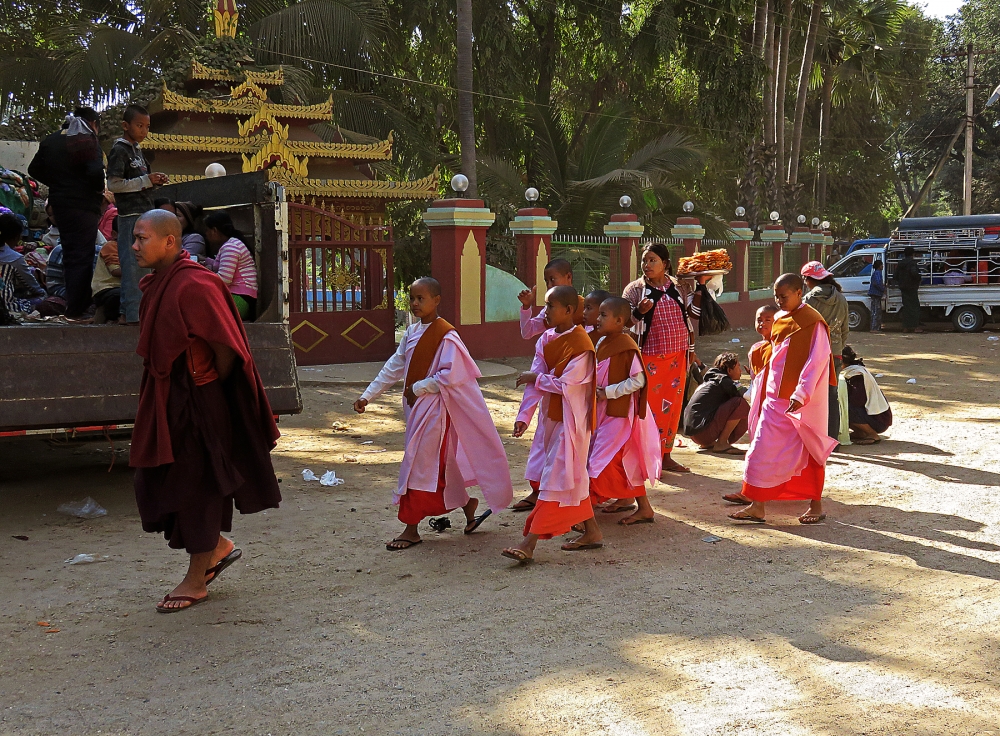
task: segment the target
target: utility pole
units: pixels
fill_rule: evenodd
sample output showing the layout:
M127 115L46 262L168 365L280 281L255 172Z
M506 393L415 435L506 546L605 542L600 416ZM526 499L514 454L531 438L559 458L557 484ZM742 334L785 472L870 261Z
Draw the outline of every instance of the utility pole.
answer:
M964 184L963 215L972 215L973 150L974 132L974 94L975 66L973 44L969 42L967 50L966 101L965 149Z

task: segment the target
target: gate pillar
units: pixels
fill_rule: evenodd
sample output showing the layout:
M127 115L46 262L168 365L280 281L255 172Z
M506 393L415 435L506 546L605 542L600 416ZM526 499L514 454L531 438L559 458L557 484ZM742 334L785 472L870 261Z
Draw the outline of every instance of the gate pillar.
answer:
M638 245L644 231L644 226L638 221L638 217L631 213L619 213L611 216L609 224L604 226L604 234L608 237L616 239L617 243L611 254L611 265L610 292L620 296L625 286L637 277L639 272Z
M544 306L545 293L543 272L545 266L551 259L551 238L559 223L549 217L547 209L539 207L520 208L514 220L508 226L515 236L517 247L516 277L530 288L537 285L535 307Z
M431 233L431 275L441 283L442 296L439 315L455 326L484 324L486 312L486 233L496 217L486 206L483 200L452 198L434 201L422 217Z

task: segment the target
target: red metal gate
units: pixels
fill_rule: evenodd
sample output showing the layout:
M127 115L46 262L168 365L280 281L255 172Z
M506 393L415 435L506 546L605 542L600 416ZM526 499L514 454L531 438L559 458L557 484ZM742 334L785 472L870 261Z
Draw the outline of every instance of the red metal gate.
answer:
M359 224L316 207L289 203L290 328L298 365L311 365L384 360L395 350L395 312L393 295L392 232L388 226Z

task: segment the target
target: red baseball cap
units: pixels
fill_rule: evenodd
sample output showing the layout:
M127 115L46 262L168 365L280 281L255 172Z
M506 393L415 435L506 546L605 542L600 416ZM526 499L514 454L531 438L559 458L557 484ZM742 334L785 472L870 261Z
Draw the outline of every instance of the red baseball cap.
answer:
M800 272L801 276L813 279L819 281L831 276L831 273L818 261L811 261L803 265Z

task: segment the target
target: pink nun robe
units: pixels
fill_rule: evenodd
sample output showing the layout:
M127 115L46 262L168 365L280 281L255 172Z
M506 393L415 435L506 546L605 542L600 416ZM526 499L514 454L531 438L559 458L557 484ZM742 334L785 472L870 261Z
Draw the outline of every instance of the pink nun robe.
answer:
M639 418L636 414L634 401L629 403L629 417L616 417L607 415L607 402L599 399L597 405L597 428L594 434L588 465L592 493L591 500L598 503L614 498L624 498L645 495L645 481L658 481L662 471L662 460L659 434L652 411L647 408L645 418ZM638 392L646 382L640 359L635 355L628 380L608 386L611 358L603 360L597 364L597 387L605 388L608 398L612 399Z
M821 498L825 476L825 463L838 444L827 435L828 419L828 392L831 349L828 331L822 323L814 327L808 357L791 397L804 404L798 413L786 414L790 401L778 396L791 338L773 346L769 367L753 380L762 382L756 386L751 407L749 427L752 439L746 458L742 494L753 501L810 500ZM789 314L780 311L775 317L775 322Z
M477 382L481 374L456 331L450 331L442 340L426 378L413 384L413 392L418 398L412 407L403 399L404 418L406 422L405 447L397 489L392 498L396 505L410 491L434 493L438 491L440 471L444 469L443 491L445 509L450 510L464 506L470 500L466 488L479 485L490 509L496 512L508 506L512 501L513 493L506 453ZM407 328L397 350L361 397L370 402L404 377L417 343L427 326L420 323Z
M525 472L525 476L534 491L538 491L545 459L542 435L540 431L536 430L530 449ZM525 387L519 411L515 421L530 425L536 409L542 398L543 394L536 384L530 384ZM544 331L536 342L534 355L530 371L538 375L545 374L548 370L544 357L544 348L546 344L559 336L553 328Z
M589 480L587 462L591 439L591 415L594 385L594 353L588 352L571 359L560 377L556 377L542 359L533 363L533 368L540 368L534 387L540 394L538 423L526 473L529 478L537 471L539 500L525 521L524 534L535 534L544 540L569 532L573 525L591 518L593 513L589 498ZM555 421L548 417L549 400L554 393L562 396L563 421ZM548 342L560 336L549 329L538 342ZM526 391L525 402L531 401Z
M520 310L519 317L521 334L523 339L531 339L544 333L547 329L544 321L545 311L544 307L535 317L531 315L532 310L523 308Z

